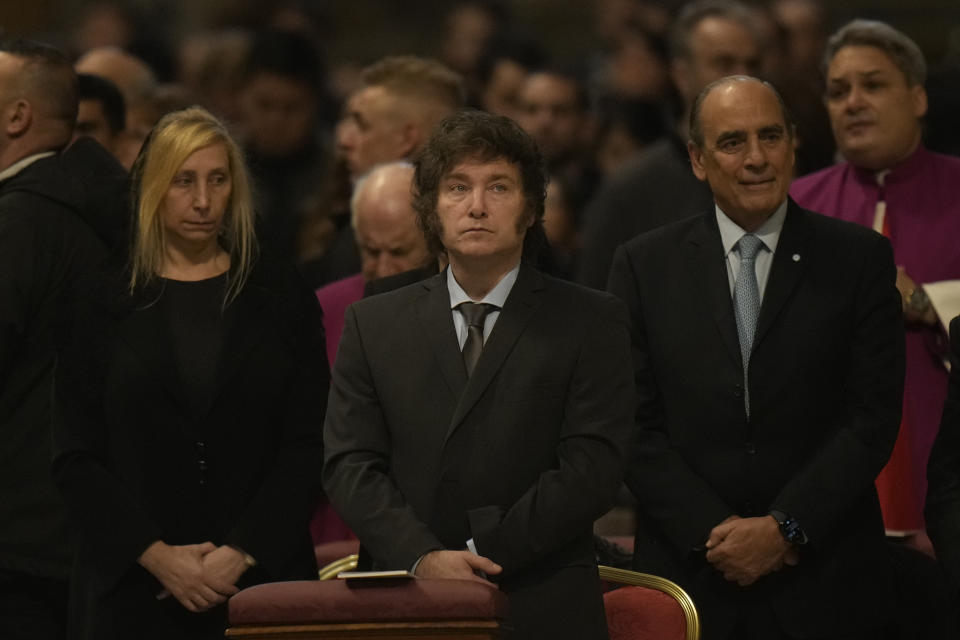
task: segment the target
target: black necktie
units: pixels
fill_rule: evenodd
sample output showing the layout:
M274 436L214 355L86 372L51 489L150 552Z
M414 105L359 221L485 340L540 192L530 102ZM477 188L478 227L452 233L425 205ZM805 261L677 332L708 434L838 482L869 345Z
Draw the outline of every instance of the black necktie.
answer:
M495 305L484 303L463 302L455 307L463 316L467 324L467 336L462 349L462 354L468 377L472 374L481 353L484 341L483 336L484 324L487 314L499 308Z

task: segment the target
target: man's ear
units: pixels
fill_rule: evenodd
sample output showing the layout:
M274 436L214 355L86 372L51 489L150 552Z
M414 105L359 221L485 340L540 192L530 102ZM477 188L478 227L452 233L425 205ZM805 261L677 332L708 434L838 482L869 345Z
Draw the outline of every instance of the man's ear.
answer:
M418 124L414 122L407 122L402 127L400 133L401 155L398 157L407 158L412 156L415 150L419 148L422 140L422 136L420 128Z
M688 141L687 146L688 153L693 171L697 178L702 181L706 181L707 178L705 169L703 163L702 150L692 141Z
M6 135L11 138L17 138L24 134L29 128L33 120L32 106L26 99L19 99L12 102L3 112L2 119L3 117L2 126Z
M915 115L918 119L922 118L926 115L928 107L928 97L923 85L918 84L910 89L912 94Z

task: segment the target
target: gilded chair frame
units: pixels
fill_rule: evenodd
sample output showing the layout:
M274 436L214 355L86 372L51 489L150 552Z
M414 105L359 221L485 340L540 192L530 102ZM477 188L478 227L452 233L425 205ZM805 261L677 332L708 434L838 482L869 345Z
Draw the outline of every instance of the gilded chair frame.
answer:
M351 554L332 562L319 569L318 575L320 580L328 580L336 578L339 573L346 571L350 571L356 568L358 560L358 554Z
M649 588L665 593L674 599L680 605L686 624L685 640L699 640L701 632L699 615L692 599L679 585L665 578L649 574L600 565L598 568L601 579L612 583ZM352 554L329 563L319 570L319 580L326 580L334 579L339 573L356 569L359 554Z
M649 588L665 593L673 598L680 605L686 624L685 640L699 640L701 632L699 615L692 599L679 585L665 578L649 574L600 565L598 568L601 579L612 583Z

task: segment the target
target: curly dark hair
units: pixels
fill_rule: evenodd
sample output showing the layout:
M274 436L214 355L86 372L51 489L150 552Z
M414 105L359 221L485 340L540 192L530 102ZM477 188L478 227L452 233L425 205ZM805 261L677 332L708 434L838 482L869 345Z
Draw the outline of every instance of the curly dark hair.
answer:
M544 204L548 177L543 160L533 139L509 118L475 110L464 110L444 119L415 159L415 171L413 179L413 206L416 211L418 224L425 234L430 249L436 252L442 251L441 225L437 211L438 192L443 178L458 164L467 160L489 161L503 159L517 166L521 180L527 217L534 220L524 236L523 259L533 262L547 241L543 228Z

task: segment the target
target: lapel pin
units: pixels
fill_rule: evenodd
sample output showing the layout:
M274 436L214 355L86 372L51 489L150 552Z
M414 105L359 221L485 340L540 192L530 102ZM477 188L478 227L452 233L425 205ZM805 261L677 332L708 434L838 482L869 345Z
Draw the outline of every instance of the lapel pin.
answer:
M800 255L795 253L794 255L793 253L792 259L794 262L798 262L801 260L801 256Z

